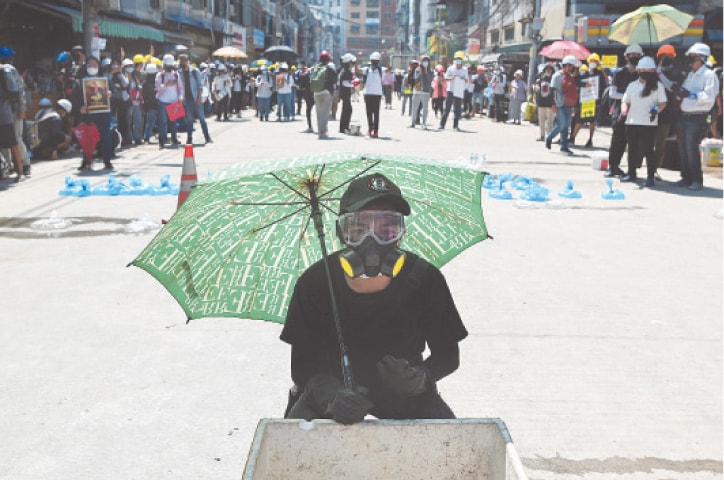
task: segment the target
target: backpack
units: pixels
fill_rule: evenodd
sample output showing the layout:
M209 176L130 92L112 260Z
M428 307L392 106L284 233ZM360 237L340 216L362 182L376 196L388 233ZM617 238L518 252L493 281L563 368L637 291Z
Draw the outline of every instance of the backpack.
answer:
M13 67L10 65L4 65L0 64L0 99L5 100L9 99L14 102L18 101L21 92L20 85L17 84L16 79L13 73Z
M319 64L312 67L310 75L310 85L311 91L316 93L325 90L325 87L328 67L325 65Z
M310 72L311 71L307 70L303 72L300 72L298 75L297 82L299 89L309 89L310 87Z

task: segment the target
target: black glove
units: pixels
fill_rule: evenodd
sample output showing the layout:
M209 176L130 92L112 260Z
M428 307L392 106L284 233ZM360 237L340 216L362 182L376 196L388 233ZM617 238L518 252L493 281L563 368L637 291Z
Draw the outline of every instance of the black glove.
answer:
M682 99L687 98L689 97L690 93L690 91L689 91L678 84L673 84L671 87L671 91L678 97Z
M377 363L377 370L381 380L385 386L398 395L403 396L413 396L421 394L428 390L432 382L425 368L420 366L418 367L411 366L407 360L403 359L399 359L390 355L386 355L382 360Z
M356 391L346 388L339 390L335 393L326 410L325 414L332 417L336 422L348 425L361 422L374 405L370 400L365 397L366 390L362 387L358 387Z

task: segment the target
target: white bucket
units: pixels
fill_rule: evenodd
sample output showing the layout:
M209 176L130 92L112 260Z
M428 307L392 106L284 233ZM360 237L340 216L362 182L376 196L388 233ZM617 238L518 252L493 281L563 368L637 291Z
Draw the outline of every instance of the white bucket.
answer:
M592 167L594 170L603 171L608 170L609 166L608 152L594 152L592 155Z

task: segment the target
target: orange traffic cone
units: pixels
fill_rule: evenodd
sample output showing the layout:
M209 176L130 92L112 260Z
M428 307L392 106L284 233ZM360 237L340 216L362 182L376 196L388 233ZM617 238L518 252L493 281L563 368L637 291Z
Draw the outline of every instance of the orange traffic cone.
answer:
M179 208L184 202L188 196L192 187L197 183L198 179L196 171L195 160L193 152L193 145L188 143L185 147L181 180L179 191L177 208Z

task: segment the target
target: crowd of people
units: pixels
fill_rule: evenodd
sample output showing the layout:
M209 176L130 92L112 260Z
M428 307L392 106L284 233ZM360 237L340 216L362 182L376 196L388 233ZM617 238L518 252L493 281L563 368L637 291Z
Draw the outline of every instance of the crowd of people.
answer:
M459 131L461 120L487 114L493 121L521 125L524 116L538 123L539 139L549 150L557 136L561 152L570 156L581 128L588 123L587 149L592 147L596 125L608 120L612 126L608 176L620 176L622 181L635 181L644 157L647 162L646 186L653 186L665 156L668 138L677 131L683 184L693 190L701 189L702 176L697 147L709 130L713 136L721 138L721 96L719 90L721 69L714 71L709 46L698 42L687 51L688 77L676 64L676 52L671 45L661 45L655 58L645 57L637 44L625 48L626 66L616 71L602 68L599 54L592 54L583 65L573 56L540 65L534 84L528 86L523 70L507 71L505 66L466 65L464 51L455 52L451 65L433 64L429 55L410 61L405 71L382 65L380 52L373 52L365 64L348 52L335 64L330 53L322 50L315 65L255 62L251 66L211 60L194 65L186 54L166 54L159 60L151 53L127 58L122 48L118 57L87 57L79 46L58 55L53 81L54 101L42 97L34 119L24 118L31 104L26 91L33 80L12 67L14 52L7 47L0 48L0 62L18 91L11 101L0 103L0 149L0 155L13 162L18 182L30 175L30 158L53 159L78 146L77 125L93 124L99 137L97 153L103 160L105 169L111 170L116 149L157 142L159 149L178 147L180 130L186 133L186 143L193 143L194 124L197 120L206 143L212 142L206 117L224 122L250 109L259 121L293 122L297 116L306 116L307 132L316 133L320 139L329 138L329 121L338 119L339 134L352 134L353 103L363 103L369 138L379 137L381 107L391 109L395 96L410 128L433 129L429 113L431 105L437 129L444 130L452 113L452 129ZM90 107L89 81L93 84L102 108ZM84 152L79 170L91 169L92 153ZM628 172L620 170L621 158L628 149ZM33 120L29 133L26 120ZM535 114L528 117L533 105Z

